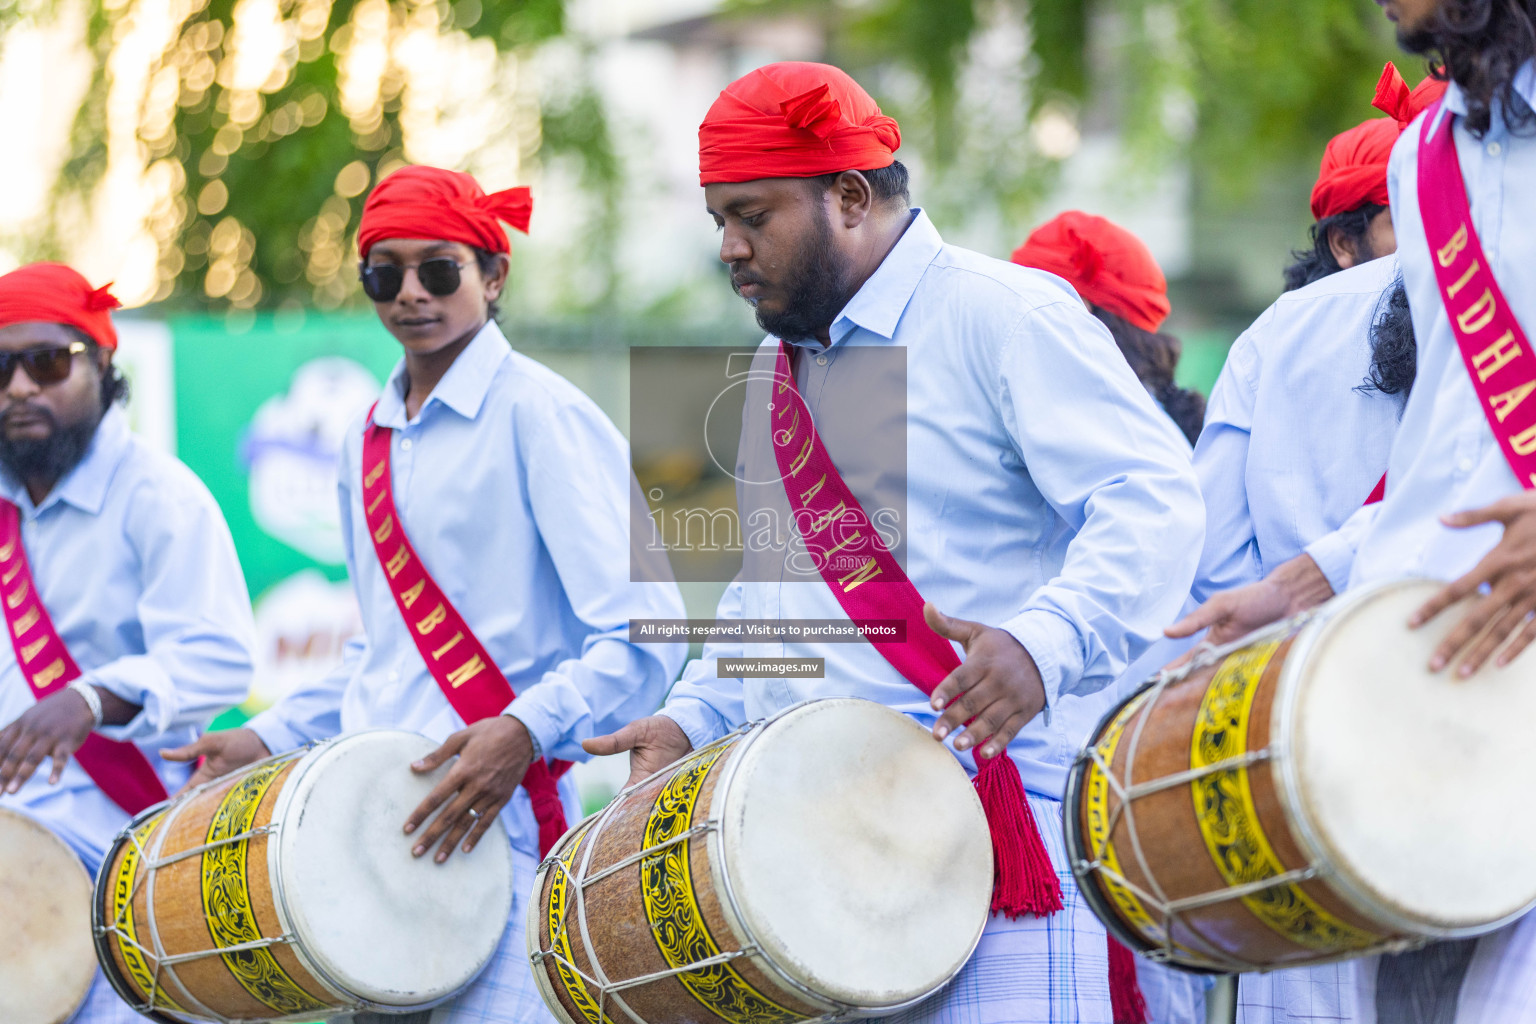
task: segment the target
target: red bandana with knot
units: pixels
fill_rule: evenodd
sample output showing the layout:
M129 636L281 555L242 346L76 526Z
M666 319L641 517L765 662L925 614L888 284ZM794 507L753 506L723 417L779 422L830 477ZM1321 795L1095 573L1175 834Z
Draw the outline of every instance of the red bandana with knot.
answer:
M1071 283L1085 301L1110 311L1143 330L1156 333L1170 312L1165 276L1150 251L1138 237L1104 218L1069 210L1036 229L1010 257L1014 263L1054 273Z
M29 322L47 322L65 324L83 332L103 348L115 350L119 342L109 311L120 307L120 303L110 292L110 283L95 289L73 268L61 263L41 262L21 267L0 277L0 327Z
M868 170L889 167L900 144L900 128L851 77L836 67L810 62L782 62L761 67L729 85L712 105L700 127L700 183L740 182L773 177L812 177L849 170Z
M1373 105L1390 116L1367 121L1335 137L1326 147L1319 176L1311 195L1311 211L1317 220L1347 212L1368 204L1388 206L1387 168L1392 149L1401 133L1413 119L1444 93L1447 83L1427 78L1411 91L1395 66L1388 62L1379 80Z
M496 253L509 253L510 243L501 221L526 234L532 210L531 194L528 188L514 188L487 194L470 174L426 166L407 166L385 177L371 192L363 207L358 242L361 257L366 258L373 245L384 239L419 239L457 242Z

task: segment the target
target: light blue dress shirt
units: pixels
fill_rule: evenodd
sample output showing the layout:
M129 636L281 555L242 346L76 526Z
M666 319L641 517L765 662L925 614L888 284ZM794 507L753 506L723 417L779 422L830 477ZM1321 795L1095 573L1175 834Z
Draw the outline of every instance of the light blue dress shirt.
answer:
M528 729L545 756L584 761L580 741L653 712L686 657L685 644L630 644L629 618L680 618L686 614L675 582L631 582L630 520L633 480L626 441L598 407L566 379L513 349L491 321L457 358L414 418L406 420L404 360L392 372L374 413L376 423L393 429L391 459L394 501L403 527L431 575L495 660L517 695L508 708ZM345 557L361 610L366 635L348 644L342 664L323 680L295 691L248 723L274 752L347 731L387 727L413 730L440 741L464 725L428 671L396 605L366 529L360 494L363 420L350 429L341 456L339 491ZM537 832L526 792L520 789L501 817L516 847L529 853L537 850ZM579 815L570 778L560 783L572 824Z
M1345 589L1355 552L1353 534L1336 532L1360 509L1385 472L1404 399L1364 388L1372 361L1370 331L1398 277L1397 259L1388 256L1348 269L1281 296L1233 345L1209 402L1205 427L1196 445L1194 460L1205 500L1208 531L1192 597L1200 603L1220 592L1260 580L1281 564L1305 552L1311 555L1337 592Z
M1100 715L1103 689L1179 609L1192 580L1202 536L1203 510L1186 442L1132 373L1107 332L1062 279L944 244L928 217L918 210L903 236L832 324L830 348L807 342L796 369L799 387L813 418L837 415L839 397L854 393L864 362L843 357L853 346L900 346L906 348L906 571L918 590L944 613L1007 629L1031 653L1044 680L1049 709L1026 726L1009 746L1029 790L1059 799L1068 766ZM664 708L697 747L753 719L809 698L846 694L884 703L930 725L935 719L923 695L867 643L713 643L686 670ZM818 579L756 582L740 578L727 589L718 609L719 618L845 619L832 590ZM718 679L716 659L742 657L824 657L825 679ZM867 510L876 481L850 475L847 483ZM970 751L960 758L974 772Z
M190 767L161 760L157 751L192 742L219 712L244 700L250 686L255 636L248 593L229 531L217 504L199 479L179 461L147 446L129 432L125 412L115 407L106 413L83 460L35 508L23 484L0 470L0 495L20 507L22 538L36 587L58 631L86 680L143 709L127 725L99 729L104 737L138 743L171 793L185 783ZM47 784L52 762L45 762L16 795L0 795L0 805L31 815L66 840L93 871L128 818L72 759L58 785ZM0 639L0 724L9 724L36 703L8 642Z
M1416 574L1449 580L1470 571L1502 536L1498 523L1459 530L1442 525L1440 515L1483 507L1522 490L1488 425L1442 304L1418 203L1417 168L1420 129L1426 112L1399 138L1388 169L1392 216L1418 344L1418 376L1391 454L1387 496L1363 540L1351 577L1352 587ZM1492 127L1481 140L1471 136L1458 116L1454 136L1476 231L1505 297L1529 338L1536 337L1536 180L1536 136L1511 134L1496 108ZM1526 102L1536 107L1536 63L1528 61L1518 74L1514 86ZM1453 82L1445 95L1444 108L1462 115L1466 107L1460 88Z

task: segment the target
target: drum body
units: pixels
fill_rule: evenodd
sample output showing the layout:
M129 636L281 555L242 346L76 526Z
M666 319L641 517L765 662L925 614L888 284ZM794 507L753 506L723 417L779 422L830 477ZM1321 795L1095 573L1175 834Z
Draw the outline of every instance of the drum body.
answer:
M974 789L951 753L908 717L869 701L837 698L803 703L698 751L618 796L606 809L570 830L541 866L526 928L535 977L550 1009L563 1024L645 1021L655 1024L766 1024L800 1021L833 1013L882 1014L915 1003L943 986L968 961L987 919L992 887L991 835Z
M1526 781L1536 776L1536 744L1529 743L1528 723L1536 720L1536 690L1527 667L1487 668L1468 681L1426 671L1430 653L1460 618L1455 608L1417 632L1405 626L1411 613L1441 587L1439 583L1411 579L1348 593L1311 612L1163 673L1106 718L1070 773L1064 812L1069 854L1084 896L1115 935L1132 948L1180 967L1227 972L1276 969L1410 947L1431 939L1475 935L1512 921L1536 902L1536 820L1524 812Z
M75 853L55 834L27 816L0 807L0 906L6 914L6 927L0 931L0 1020L8 1024L64 1024L83 1003L95 978L96 966L90 943L91 881Z
M118 837L98 876L93 911L98 959L117 991L129 1004L159 1020L311 1021L354 1010L409 1011L443 1002L470 982L494 955L512 906L511 847L503 828L491 828L471 854L457 853L442 865L410 856L411 842L400 831L407 816L448 768L417 776L408 765L437 745L417 734L383 730L358 733L258 763L144 812Z

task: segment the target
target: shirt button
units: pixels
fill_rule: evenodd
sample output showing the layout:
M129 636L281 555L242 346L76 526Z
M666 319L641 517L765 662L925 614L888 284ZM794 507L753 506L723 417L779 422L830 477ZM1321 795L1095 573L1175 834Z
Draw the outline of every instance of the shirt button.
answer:
M388 674L388 678L390 682L396 682L400 679L400 674L398 670L391 670Z
M402 440L400 445L402 451L410 451L412 447L412 441L408 438Z
M819 355L816 359L817 365L822 366L826 366L828 362L827 356L823 355Z
M1495 157L1499 156L1502 150L1501 144L1495 141L1487 144L1486 151L1489 156Z
M1469 473L1474 469L1475 463L1471 458L1464 458L1459 461L1458 466L1459 470L1463 473Z

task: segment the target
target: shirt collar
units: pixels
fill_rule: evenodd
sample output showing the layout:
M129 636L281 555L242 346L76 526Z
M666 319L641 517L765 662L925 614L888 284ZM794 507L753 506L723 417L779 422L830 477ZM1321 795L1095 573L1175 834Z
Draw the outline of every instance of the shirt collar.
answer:
M1516 73L1513 82L1514 91L1531 107L1536 108L1536 57L1527 60ZM1458 83L1451 81L1448 85L1443 102L1445 109L1458 116L1465 116L1467 112L1465 96Z
M61 500L91 515L99 514L104 504L108 488L118 467L127 453L131 440L126 411L115 405L104 414L82 459L49 493L33 512L37 514ZM0 495L24 510L32 508L31 499L23 483L6 470L0 472Z
M488 393L493 376L500 363L510 358L510 345L494 320L489 320L454 361L422 406L422 414L434 403L443 405L469 420L475 419ZM374 411L373 420L379 426L394 429L404 428L408 422L405 409L406 377L405 363L403 358L392 371Z
M847 304L831 326L829 334L833 345L840 343L858 326L886 339L892 339L902 314L910 301L920 280L942 248L943 242L932 222L921 209L913 209L910 223L903 234L875 271Z

